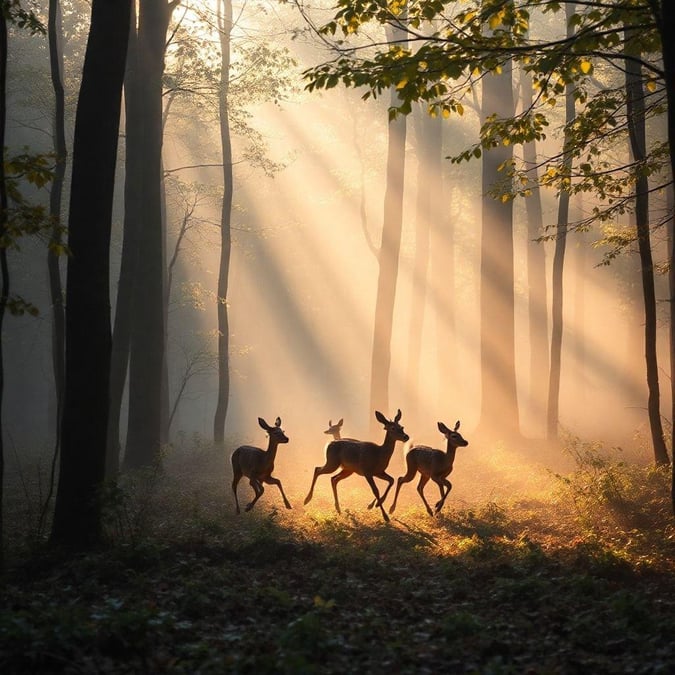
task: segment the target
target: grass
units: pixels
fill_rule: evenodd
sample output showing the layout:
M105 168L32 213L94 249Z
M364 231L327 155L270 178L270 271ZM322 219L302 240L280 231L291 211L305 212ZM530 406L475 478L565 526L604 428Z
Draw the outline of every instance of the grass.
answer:
M453 493L440 517L428 517L411 483L389 525L374 511L364 508L370 498L364 481L350 478L341 489L342 515L334 513L327 477L308 507L300 506L309 482L303 474L295 485L277 470L295 509L286 512L271 485L252 512L235 517L225 458L206 447L168 457L166 472L127 478L107 494L107 547L77 558L50 551L24 529L8 526L11 564L3 577L0 613L0 672L5 673L548 673L671 673L675 665L675 523L669 511L668 474L618 459L601 448L568 439L572 470L556 475L540 471L528 488L548 482L545 490L527 489L504 499L485 484L504 485L505 477L481 473L480 497L470 501L471 462L458 460ZM21 499L10 499L19 518Z

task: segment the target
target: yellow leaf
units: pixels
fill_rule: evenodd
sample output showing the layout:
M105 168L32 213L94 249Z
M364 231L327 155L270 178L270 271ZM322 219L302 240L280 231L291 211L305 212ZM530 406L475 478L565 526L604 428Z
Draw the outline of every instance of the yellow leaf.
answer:
M450 111L446 108L444 108L442 112L442 116L446 119L450 117Z
M587 74L591 71L592 67L591 61L583 59L580 64L580 68L583 74Z
M408 81L409 81L407 77L403 77L398 83L396 86L396 89L399 90L403 89L408 83Z
M462 105L458 103L456 106L456 112L461 116L463 115L464 111L464 109Z
M649 92L654 92L656 89L656 84L654 80L650 80L646 83L646 87Z
M489 20L489 27L493 30L502 23L502 12L498 12L498 13L492 15Z
M502 144L505 146L509 146L510 144L510 140L508 137L504 137L502 140Z

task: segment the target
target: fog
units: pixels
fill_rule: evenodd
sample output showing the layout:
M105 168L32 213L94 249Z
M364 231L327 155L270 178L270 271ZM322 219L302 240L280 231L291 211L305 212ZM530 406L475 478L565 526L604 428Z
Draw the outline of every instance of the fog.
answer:
M231 389L226 429L227 453L242 442L265 446L266 439L256 420L280 418L291 443L279 450L277 475L293 484L290 492L308 487L313 467L322 463L328 421L344 417L343 435L380 441L384 437L369 404L378 260L367 239L380 246L386 171L387 100L361 101L359 92L338 89L312 94L302 91L301 70L320 60L323 53L305 43L285 42L298 64L293 73L295 89L278 105L263 102L249 107L250 121L267 143L266 156L284 167L271 176L245 161L246 141L235 139L236 156L229 297ZM432 180L422 171L418 180L418 144L411 118L408 128L402 240L395 304L387 417L402 409L402 422L413 441L443 447L437 421L452 425L458 420L470 446L459 450L456 473L466 472L475 487L481 469L547 464L555 454L542 442L547 402L530 395L527 247L544 247L550 286L553 243L528 240L524 202L519 199L514 208L516 365L522 444L495 445L473 437L481 419L480 280L481 187L480 160L459 164L443 161L441 221L431 223L433 243L444 267L429 270L424 297L414 295L418 181ZM592 246L602 232L570 233L564 281L564 322L560 408L560 426L572 435L622 447L649 462L642 310L639 270L634 250L603 266L604 249ZM168 323L169 402L174 403L188 365L200 357L205 365L186 382L170 431L170 442L181 449L211 440L217 389L213 355L215 348L219 202L206 198L196 207L174 271ZM54 444L49 321L44 244L28 240L10 256L15 291L38 306L39 316L8 317L5 330L6 368L4 416L11 453L49 452ZM182 181L218 187L221 169L208 165L219 156L218 128L178 116L166 123L164 169ZM36 101L15 95L11 105L10 146L44 146L49 122ZM444 121L444 156L452 155L476 140L478 116L469 109L463 117ZM663 314L659 326L662 411L669 418L666 277L658 277L657 292ZM420 370L417 384L409 377L412 307L424 306L421 334ZM167 251L171 255L184 211L171 183L167 181ZM113 236L111 289L116 290L121 244L122 198L119 194ZM542 192L544 226L554 226L558 212L555 193ZM594 203L589 195L571 205L576 217L590 213ZM318 505L329 495L328 476L317 482ZM402 468L403 449L399 444L393 463L394 476ZM655 258L664 259L663 242L655 241ZM28 109L33 110L39 131L26 122ZM653 208L663 208L664 195L656 195ZM360 479L344 489L367 489ZM498 410L492 436L500 438ZM457 480L458 499L469 497ZM11 77L20 77L21 69L15 60ZM121 150L119 186L125 176ZM401 496L415 494L411 482ZM500 362L486 362L499 374ZM616 226L629 226L629 215Z

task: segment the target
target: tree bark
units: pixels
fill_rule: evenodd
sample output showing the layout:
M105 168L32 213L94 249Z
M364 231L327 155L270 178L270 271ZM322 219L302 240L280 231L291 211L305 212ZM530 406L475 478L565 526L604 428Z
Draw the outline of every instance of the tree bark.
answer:
M111 346L109 276L109 250L122 91L130 17L130 3L126 1L93 0L90 31L86 51L76 117L69 222L69 246L71 253L68 263L66 293L66 381L62 427L60 473L51 538L51 543L82 548L99 542L101 535L101 511L99 493L105 474L106 440L109 399L109 377Z
M564 266L569 218L569 191L561 187L559 195L555 245L552 270L551 333L550 363L547 412L547 439L552 440L558 439L559 423L559 406L561 375L562 343L564 323L563 315L564 293ZM565 124L570 126L575 116L575 105L572 86L567 84L565 90ZM570 173L572 165L572 156L567 147L568 140L566 136L563 140L563 169L566 176ZM575 4L567 4L565 7L566 15L567 37L572 37L574 28L570 26L570 21L575 12Z
M142 200L141 165L143 160L142 131L140 108L140 76L138 68L138 54L135 3L132 3L130 28L124 86L125 124L125 170L123 239L114 318L111 365L111 387L106 466L106 476L113 477L119 472L121 451L120 426L123 396L128 374L133 308L133 293L139 254L139 229L141 225L140 207Z
M635 191L635 215L640 262L645 324L644 343L648 391L648 415L656 465L667 465L669 460L665 442L660 409L660 391L658 373L657 346L657 316L653 260L650 235L649 214L648 179L638 166ZM642 84L642 71L640 63L630 58L626 60L625 71L627 102L627 119L630 143L634 161L638 164L645 161L647 153L646 140L644 90ZM636 31L626 29L625 34L624 50L630 52L631 37L636 37Z
M415 242L415 251L413 267L413 282L411 307L409 318L408 362L406 379L407 411L410 419L417 418L420 396L420 366L429 270L431 227L437 221L438 210L435 206L441 198L439 194L442 145L442 133L441 118L431 118L422 107L416 106L413 117L418 161Z
M482 173L481 289L480 294L481 338L481 375L482 397L479 433L487 437L512 439L520 436L515 363L513 201L496 199L488 193L506 178L497 168L512 159L513 149L509 143L483 152ZM495 113L501 118L512 117L514 113L512 82L512 63L505 61L500 75L488 75L483 79L482 118Z
M549 371L548 312L548 302L545 249L543 243L535 241L544 234L541 195L538 185L537 168L537 152L536 141L523 144L523 158L526 165L530 167L534 175L532 182L534 186L531 195L525 200L527 219L527 269L528 291L529 345L529 406L537 431L542 434L545 427L545 415L547 395L547 375ZM521 70L520 80L522 105L524 110L530 109L533 102L532 79L527 73Z
M218 342L218 395L214 421L214 442L220 444L224 442L224 433L228 407L230 387L229 358L229 322L227 301L231 246L231 216L233 193L232 153L229 120L229 104L228 100L230 71L230 40L232 25L232 9L231 0L218 0L217 16L221 50L221 68L219 106L219 113L223 171L223 197L221 211L221 244L217 299Z
M379 266L372 349L370 402L370 410L389 410L388 387L391 362L391 342L402 227L403 196L405 164L405 150L407 123L406 116L400 115L389 122L388 131L387 163L382 236L378 259ZM400 39L400 31L388 29L388 40ZM396 90L391 90L391 105L396 106L400 103Z
M161 176L162 129L162 80L167 30L175 2L168 3L164 0L140 0L138 38L143 159L141 169L142 201L140 210L141 220L138 241L139 264L135 276L130 351L129 386L129 418L124 469L134 469L159 465L160 459L162 416L162 389L163 361L165 357L164 330L164 284Z

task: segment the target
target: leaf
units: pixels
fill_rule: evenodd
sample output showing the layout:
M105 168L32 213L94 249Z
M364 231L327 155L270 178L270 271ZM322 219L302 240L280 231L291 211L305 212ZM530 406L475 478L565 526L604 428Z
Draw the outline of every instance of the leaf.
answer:
M592 64L589 60L585 59L581 61L580 66L581 72L584 74L588 74L591 72L592 68Z

